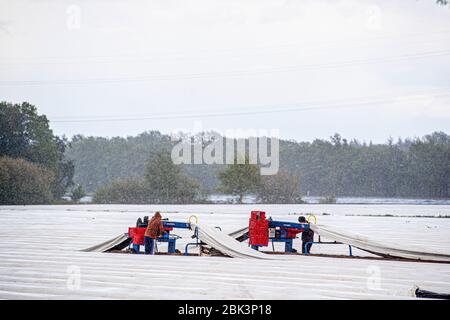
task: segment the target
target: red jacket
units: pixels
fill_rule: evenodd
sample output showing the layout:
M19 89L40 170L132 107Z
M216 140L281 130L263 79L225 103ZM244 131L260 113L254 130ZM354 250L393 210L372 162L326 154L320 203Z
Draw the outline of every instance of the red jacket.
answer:
M146 230L144 236L149 237L155 239L157 238L164 233L164 229L163 224L161 220L161 215L158 213L156 213L149 222Z

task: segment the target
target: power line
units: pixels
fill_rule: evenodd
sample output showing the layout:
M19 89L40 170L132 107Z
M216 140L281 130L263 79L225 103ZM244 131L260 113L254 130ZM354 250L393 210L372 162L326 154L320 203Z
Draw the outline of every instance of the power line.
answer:
M312 100L300 102L276 104L277 109L282 108L289 108L289 107L302 105L313 106L332 103L340 103L338 104L352 103L353 101L385 99L400 99L404 97L412 97L420 99L427 97L435 97L446 96L450 91L450 87L437 87L433 89L425 91L420 91L385 94L383 95L376 95L361 97L343 99L333 98L332 102L330 100L326 101L320 100ZM91 115L85 116L52 116L52 119L57 120L91 118L89 119L101 118L105 118L105 115ZM124 114L112 116L108 116L111 118L118 117L122 118L125 117L138 117L156 116L152 113L142 113L140 114ZM247 108L270 109L274 107L273 103L269 105L249 105ZM241 107L226 107L226 111L229 112L241 111L245 107L239 106ZM205 109L191 109L187 112L190 114L194 113L201 114L205 113Z
M269 68L254 70L242 70L183 74L162 75L152 76L139 76L129 77L107 78L71 79L41 80L24 80L0 81L0 86L23 86L46 85L67 85L76 84L81 85L90 84L115 83L149 81L162 80L184 80L204 78L238 77L265 74L306 70L311 70L333 68L350 67L374 63L380 63L424 58L431 57L445 56L450 54L450 50L437 51L425 52L415 54L373 58L348 60L339 62L296 65L269 69Z
M254 110L232 111L225 111L214 113L196 113L174 114L164 114L149 116L139 116L124 118L91 118L87 119L73 118L72 119L68 118L60 120L50 120L54 123L66 123L101 122L113 122L132 121L153 120L176 119L187 119L204 118L223 117L279 113L290 112L313 111L332 109L337 109L359 107L367 107L376 104L386 104L403 102L410 102L450 96L450 91L439 92L441 93L427 94L422 93L409 96L397 96L381 98L375 98L356 101L333 103L334 102L322 103L298 103L283 107L277 107L273 106L270 108Z
M220 53L216 53L212 56L203 56L199 55L193 56L189 56L180 51L179 54L170 56L170 55L161 56L150 55L132 56L128 55L116 56L98 56L62 57L65 61L54 61L56 58L51 61L41 61L21 62L15 61L3 62L0 58L0 68L5 69L5 68L39 66L46 65L65 65L69 64L84 65L103 65L123 63L131 63L146 64L158 62L168 64L197 61L203 62L208 59L220 60L222 57ZM280 46L277 51L272 51L262 50L251 52L241 52L226 56L227 60L234 59L241 59L245 57L249 57L269 55L273 56L278 55L296 54L300 53L303 57L314 56L319 53L338 47L342 49L358 49L372 47L369 43L348 46L348 45L342 46L342 42L336 42L337 45L318 45L315 47L302 46L301 51L297 52L298 48L288 51L282 49L290 46ZM420 41L408 42L407 45L429 45L437 42L442 43L442 39L425 39ZM402 43L395 42L395 46L402 45ZM408 48L401 47L402 50L408 50ZM41 59L52 59L50 58L39 58ZM444 40L449 41L449 39Z
M259 45L251 47L214 49L202 49L192 53L199 54L205 53L207 54L211 53L215 55L223 53L228 53L239 50L254 50L258 53L265 52L265 49L276 48L287 48L301 46L302 50L306 47L334 47L335 45L342 46L343 41L350 43L366 43L376 41L382 41L392 39L399 39L416 38L426 36L428 42L431 36L450 34L450 29L428 32L419 32L404 34L393 34L360 39L335 40L320 42L315 41L311 42L295 42L265 45ZM106 55L76 56L52 56L30 57L7 57L0 59L0 63L4 63L4 60L29 60L33 59L42 61L36 63L53 63L53 61L47 62L41 60L69 59L100 59L123 58L133 58L137 56L134 52L131 54ZM179 56L184 57L187 53L184 51L167 51L163 52L144 53L144 57L149 59L149 55L155 57ZM72 63L73 61L67 62ZM12 61L7 61L7 63Z

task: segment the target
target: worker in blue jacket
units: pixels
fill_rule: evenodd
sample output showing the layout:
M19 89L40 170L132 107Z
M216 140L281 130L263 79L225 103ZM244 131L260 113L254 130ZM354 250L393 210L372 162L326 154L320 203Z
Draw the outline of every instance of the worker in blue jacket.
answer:
M314 241L314 233L309 227L308 229L302 232L302 253L305 254L309 254L312 246L312 242ZM300 224L308 223L309 226L309 224L304 216L300 216L298 220ZM305 248L305 244L307 244L306 246Z

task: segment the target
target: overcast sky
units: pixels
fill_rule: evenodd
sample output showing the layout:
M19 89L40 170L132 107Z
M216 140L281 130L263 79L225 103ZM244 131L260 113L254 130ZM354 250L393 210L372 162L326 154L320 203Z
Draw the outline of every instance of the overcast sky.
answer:
M204 129L279 129L281 137L303 141L328 137L337 131L345 137L384 143L390 135L395 138L420 136L438 130L450 133L450 8L436 5L434 0L372 1L351 0L333 1L260 0L250 1L179 1L171 0L143 1L91 0L87 1L0 0L0 100L15 102L29 101L50 118L55 134L71 136L77 134L106 136L133 135L149 130L171 131L184 128L192 130L195 121L201 121Z

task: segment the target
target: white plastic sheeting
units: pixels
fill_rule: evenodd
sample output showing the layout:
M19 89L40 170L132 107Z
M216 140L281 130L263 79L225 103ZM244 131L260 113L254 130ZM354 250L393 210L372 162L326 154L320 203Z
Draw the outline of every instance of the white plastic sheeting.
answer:
M239 242L233 237L215 228L202 224L197 224L198 232L200 240L213 248L230 257L236 258L255 259L278 260L282 257L277 257L262 253L251 248L248 244Z
M248 232L249 228L248 227L244 227L244 228L239 229L228 234L231 237L235 239L237 239L244 235L244 234Z
M127 233L124 233L112 239L99 244L85 249L80 251L89 252L105 252L112 249L128 240L129 238Z
M317 225L311 224L311 229L317 234L329 240L335 241L354 246L354 247L379 255L389 257L404 258L408 259L429 261L450 262L450 255L437 253L426 252L404 249L392 246L393 244L377 242L366 237L346 232L339 231L334 228L332 229L323 225Z
M288 263L280 263L276 260L244 259L187 256L112 254L79 251L124 233L124 227L134 225L137 215L145 212L167 209L199 214L199 221L209 225L220 225L227 233L246 225L251 206L228 205L214 205L166 207L156 206L80 205L58 206L26 206L0 207L0 299L178 299L182 300L203 299L257 299L262 300L291 299L410 299L414 297L410 292L414 285L435 292L450 292L450 264L440 264L393 261L375 261L382 274L381 286L375 289L367 284L367 272L374 264L374 260L358 259L338 259L330 257L305 257L297 255ZM406 214L450 214L450 206L380 206L336 205L324 209L319 205L297 207L273 205L268 208L279 213L275 218L283 221L295 218L279 212L330 212L335 215L319 217L323 224L351 232L355 231L375 239L390 239L407 248L417 244L423 245L425 251L448 253L450 246L450 219L428 218L406 218L350 217L342 216L343 212L351 213ZM65 285L73 267L79 268L81 275L80 289ZM179 221L180 213L167 213L167 218ZM332 251L341 246L327 246ZM25 215L28 223L22 223ZM424 228L425 224L433 228Z

